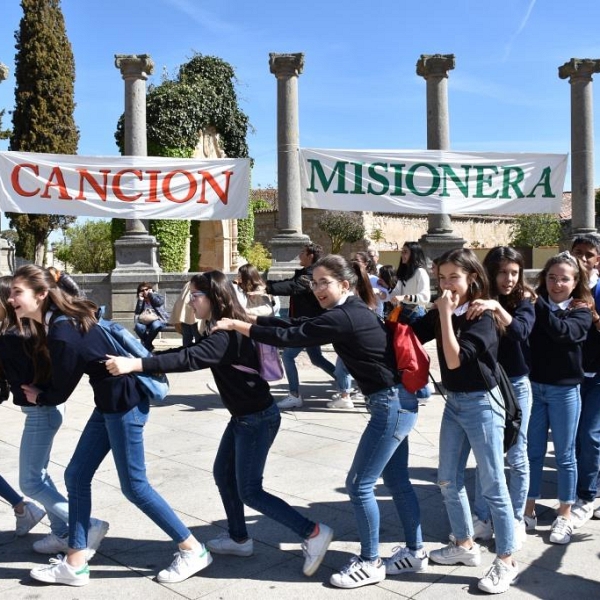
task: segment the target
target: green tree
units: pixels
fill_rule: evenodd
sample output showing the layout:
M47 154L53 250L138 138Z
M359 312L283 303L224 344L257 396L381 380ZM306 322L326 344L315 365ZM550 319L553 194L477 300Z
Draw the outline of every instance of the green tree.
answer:
M239 158L248 157L247 135L249 126L248 116L239 108L235 86L237 81L233 67L221 59L213 56L206 56L196 53L189 61L181 65L173 78L166 75L158 86L150 85L147 94L147 126L148 154L152 156L191 157L198 142L200 133L212 125L219 134L222 147L227 156ZM164 270L182 271L185 263L185 250L190 232L189 222L185 225L173 220L151 222L150 231L156 236L159 243L160 264ZM199 256L194 241L198 239L198 224L194 223L191 233L192 237L191 268L195 271ZM124 152L124 115L118 121L115 138L120 151Z
M527 214L517 216L514 222L511 226L511 238L510 242L512 246L521 247L530 247L553 246L558 245L562 236L562 226L557 216L552 214Z
M111 221L93 221L89 220L81 224L72 225L65 232L66 242L57 245L55 251L55 257L62 262L70 265L74 271L84 273L106 273L112 269L114 261L111 240Z
M366 232L360 213L336 211L327 211L319 221L318 225L321 230L328 235L331 241L331 252L335 254L340 253L342 246L346 243L353 243L365 238Z
M16 84L10 150L64 154L76 154L79 137L79 133L74 121L74 90L75 68L72 50L67 34L59 0L21 0L23 16L15 36L16 41L15 74ZM75 221L74 217L61 217L54 215L42 215L7 213L10 225L20 232L16 248L17 255L43 264L46 241L53 230L64 227Z

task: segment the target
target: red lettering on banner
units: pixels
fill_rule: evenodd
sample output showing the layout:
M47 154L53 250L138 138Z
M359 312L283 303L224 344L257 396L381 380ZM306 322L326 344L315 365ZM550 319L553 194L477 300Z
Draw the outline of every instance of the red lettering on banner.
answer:
M196 193L198 186L195 177L188 171L182 170L170 171L165 175L162 186L162 190L165 197L169 200L176 203L184 203L190 200ZM189 188L187 194L180 200L176 199L171 192L170 188L171 180L177 175L182 175L186 177L189 183Z
M51 198L49 190L54 187L58 188L59 195L58 198L62 200L70 200L74 199L68 194L66 184L60 167L56 166L52 170L47 180L44 193L39 196L42 198ZM52 181L56 178L56 182Z
M76 169L80 176L79 183L79 194L74 198L77 200L88 200L84 194L84 182L87 181L102 201L106 201L107 195L108 175L112 172L109 170L104 170L100 169L99 171L103 176L103 182L101 185L86 168Z
M197 171L203 177L202 181L201 194L200 198L197 203L208 203L205 193L206 191L206 183L207 181L224 205L227 205L230 179L234 172L230 171L224 171L222 174L226 176L225 191L221 188L214 177L207 171Z
M36 196L39 192L41 188L36 188L34 191L30 192L25 191L20 184L19 177L20 171L26 168L31 169L36 176L40 175L39 174L39 169L37 165L33 164L20 164L13 169L11 173L11 183L12 187L20 196L29 197Z
M146 202L160 202L157 196L158 179L158 175L162 172L153 170L151 171L146 171L147 174L150 175L150 179L149 194Z
M141 170L135 169L124 169L115 174L113 181L112 186L113 191L116 197L121 200L127 202L132 202L138 200L142 196L141 192L135 195L129 196L125 195L121 189L120 184L123 176L130 173L134 175L141 181L143 180L143 174Z

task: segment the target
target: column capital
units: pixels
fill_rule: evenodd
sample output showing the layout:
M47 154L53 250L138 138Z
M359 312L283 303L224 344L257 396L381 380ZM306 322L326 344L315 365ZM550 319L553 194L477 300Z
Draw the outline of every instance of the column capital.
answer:
M448 77L448 71L455 68L455 54L440 54L426 55L422 54L416 64L416 73L426 79L430 77Z
M154 63L149 54L132 55L116 54L115 57L115 67L119 69L121 72L123 79L132 79L130 78L147 80L148 76L154 72Z
M558 68L558 72L559 78L564 79L570 78L570 83L572 83L574 79L582 79L591 81L593 73L600 73L600 59L581 59L573 58Z
M297 77L302 73L304 65L304 53L299 53L285 54L269 53L269 60L270 72L277 77Z
M0 63L0 82L8 78L9 72L9 67L2 63Z

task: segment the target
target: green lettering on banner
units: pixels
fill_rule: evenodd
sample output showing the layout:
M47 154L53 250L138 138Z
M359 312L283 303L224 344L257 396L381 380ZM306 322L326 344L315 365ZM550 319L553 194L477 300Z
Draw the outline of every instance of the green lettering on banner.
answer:
M491 186L492 182L492 174L485 175L484 170L489 168L494 174L498 174L498 168L493 165L475 165L474 167L477 173L476 182L476 193L473 198L495 198L499 195L497 190L490 194L484 194L484 185Z
M421 196L428 196L433 194L438 189L440 182L440 177L434 166L426 163L415 163L408 171L406 177L406 184L409 190L416 195ZM422 167L427 168L432 175L432 183L429 189L424 192L417 190L414 185L414 176L416 171Z
M393 169L394 175L394 188L391 194L393 196L406 196L402 189L402 178L403 176L402 169L407 165L403 164L391 164L389 168Z
M443 175L442 191L439 196L450 196L450 194L447 190L447 178L449 177L459 190L460 190L464 197L468 197L469 192L468 188L469 176L469 170L472 165L461 165L461 168L465 171L464 176L464 183L457 175L449 164L441 164L437 166L442 167Z
M538 186L543 186L544 190L542 197L547 198L556 198L555 193L553 195L550 181L551 173L551 167L546 167L543 171L539 181L533 188L531 192L526 196L531 198L535 197L535 191Z
M363 175L362 171L363 169L364 163L348 163L354 165L355 169L354 184L354 188L351 193L354 194L365 194L363 187Z
M519 184L524 181L524 173L521 167L515 166L510 166L508 167L503 167L503 181L502 192L499 198L508 199L511 197L509 193L509 187L511 187L515 193L515 198L523 198L524 196L523 191L519 188ZM516 172L516 178L511 181L511 171Z
M385 163L372 163L368 169L369 178L382 185L381 190L376 190L371 182L368 184L367 193L375 195L385 195L389 190L389 183L387 175L383 173L378 172L376 168L381 167L386 174L388 172L388 165Z
M306 190L309 192L317 192L319 191L315 184L315 175L316 175L321 185L324 192L328 191L328 190L337 174L337 189L332 193L348 194L344 187L346 178L345 174L347 162L343 161L336 162L329 179L326 176L323 167L319 161L315 159L307 159L311 166L310 187Z

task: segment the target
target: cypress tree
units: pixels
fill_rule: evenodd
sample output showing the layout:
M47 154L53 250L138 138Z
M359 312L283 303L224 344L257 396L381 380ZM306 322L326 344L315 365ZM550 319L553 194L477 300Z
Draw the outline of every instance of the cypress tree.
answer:
M79 132L74 121L74 90L75 68L72 48L67 36L60 0L21 0L23 15L18 30L15 34L17 53L15 59L15 104L9 150L63 154L76 154L79 137ZM75 221L74 217L9 213L10 225L18 230L19 236L16 246L17 255L41 264L47 238L54 229L63 228Z

